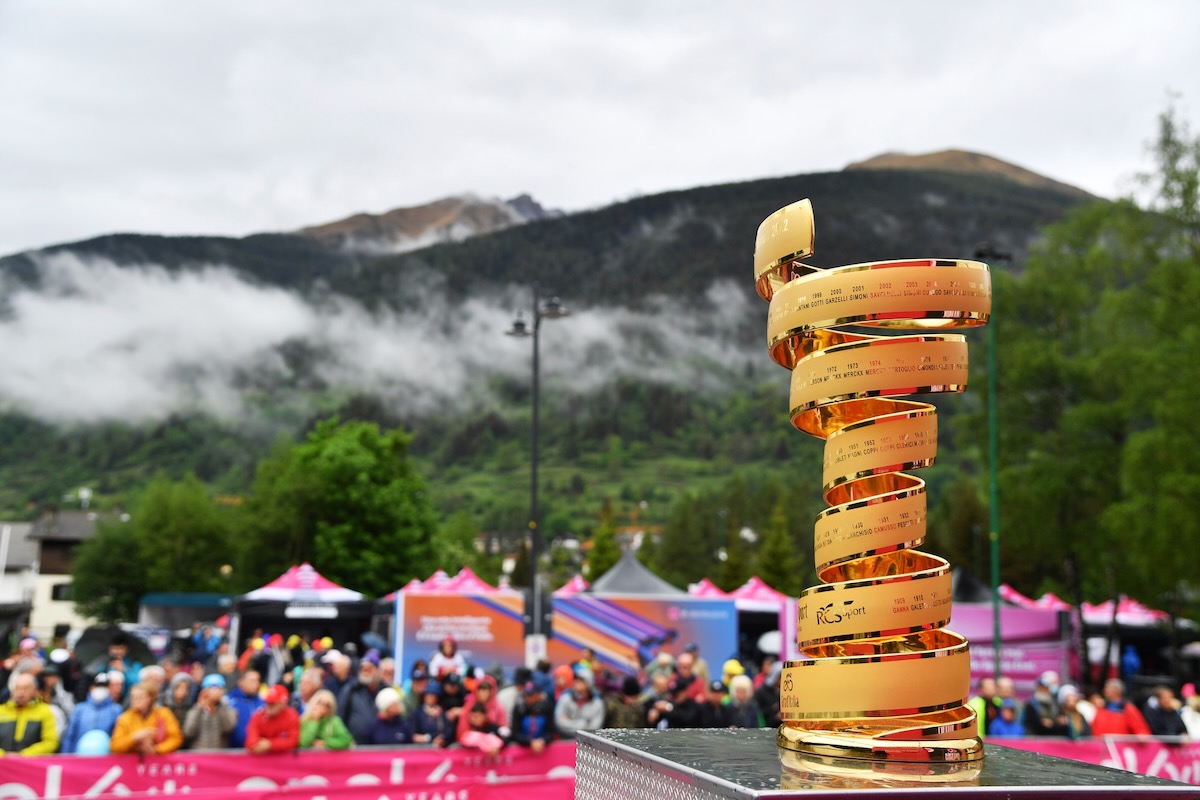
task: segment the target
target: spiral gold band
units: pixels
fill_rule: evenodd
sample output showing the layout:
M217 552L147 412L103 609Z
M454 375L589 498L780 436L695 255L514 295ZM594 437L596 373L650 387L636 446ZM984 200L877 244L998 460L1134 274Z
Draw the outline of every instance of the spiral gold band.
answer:
M949 564L943 559L916 549L925 541L926 493L924 482L904 472L935 463L938 431L934 406L903 398L907 395L962 391L969 379L966 337L941 331L984 325L991 313L990 275L984 263L950 259L909 259L818 269L796 263L813 253L814 233L811 204L802 200L774 213L760 225L755 252L756 291L769 302L768 349L774 361L791 370L790 416L795 428L826 440L821 484L828 507L815 521L814 551L820 585L808 588L798 598L797 641L805 660L789 661L782 670L780 746L813 755L909 761L965 761L983 757L972 710L965 705L971 682L967 640L943 628L949 622L952 588Z

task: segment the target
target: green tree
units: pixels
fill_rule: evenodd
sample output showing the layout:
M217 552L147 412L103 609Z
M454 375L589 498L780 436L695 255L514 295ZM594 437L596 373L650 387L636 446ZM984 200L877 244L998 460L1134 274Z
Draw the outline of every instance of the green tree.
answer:
M138 537L148 591L180 591L203 592L221 591L226 588L220 567L234 560L229 522L225 513L213 503L206 486L193 475L187 474L182 481L172 482L160 473L147 487L134 509L130 524Z
M593 581L611 569L621 559L622 549L616 533L611 502L606 500L601 510L599 522L591 537L591 547L586 560L588 578Z
M73 594L80 613L107 623L136 620L140 597L147 592L145 563L140 558L141 543L137 531L127 522L100 523L96 536L80 545L74 569Z
M797 537L793 534L783 498L779 496L773 506L770 521L763 531L753 561L756 574L766 583L779 591L795 596L803 589L807 573L805 563L797 544Z
M254 486L246 506L246 563L257 579L268 580L298 562L309 561L331 579L373 595L383 595L401 585L401 576L427 574L435 565L434 535L436 526L426 487L408 455L409 435L397 429L382 433L375 423L355 422L341 423L335 417L318 423L301 444L282 443L259 465Z

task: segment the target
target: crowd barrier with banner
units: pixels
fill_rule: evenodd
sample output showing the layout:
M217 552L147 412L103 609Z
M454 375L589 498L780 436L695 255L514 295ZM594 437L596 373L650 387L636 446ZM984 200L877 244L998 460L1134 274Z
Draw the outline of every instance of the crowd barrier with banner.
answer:
M505 748L495 761L469 750L416 748L363 749L341 752L306 751L293 755L253 756L239 752L185 752L164 756L71 756L5 757L0 760L0 800L63 800L82 797L109 800L185 794L192 800L230 800L230 791L238 791L238 800L530 800L567 800L573 796L575 784L575 744L559 741L538 756L518 747ZM1147 740L1130 737L1110 737L1080 741L1052 738L988 740L996 744L1200 786L1200 743L1165 737Z
M527 800L532 797L561 800L573 798L575 783L575 743L560 741L537 756L520 747L507 747L494 760L472 750L418 748L360 749L339 752L309 751L284 755L253 756L242 752L182 752L161 756L11 756L0 758L0 800L24 800L78 798L109 800L181 794L197 800L228 800L231 791L238 791L238 800L321 800Z
M580 594L553 598L552 637L548 643L548 658L555 665L573 662L584 647L590 647L605 666L618 674L633 674L661 649L676 655L692 642L711 663L720 663L737 653L737 615L734 601L677 597ZM398 675L408 675L416 659L429 660L444 636L453 636L466 661L484 669L499 663L507 672L524 663L523 595L512 593L463 594L430 592L396 593L394 641Z

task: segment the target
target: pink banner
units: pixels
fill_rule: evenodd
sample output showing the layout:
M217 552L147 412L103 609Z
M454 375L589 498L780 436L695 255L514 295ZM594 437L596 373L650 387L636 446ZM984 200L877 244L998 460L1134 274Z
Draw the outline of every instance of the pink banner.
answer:
M268 798L358 800L521 800L532 796L566 800L574 795L575 743L555 743L539 756L522 747L506 747L495 760L471 750L418 748L362 749L341 752L307 751L287 755L254 756L239 752L187 752L144 758L132 755L93 757L71 756L6 757L0 763L0 800L29 800L83 797L100 799L186 793L191 800L227 800L229 791L244 792L246 800L264 800Z
M1171 738L1145 740L1128 737L1110 737L1076 741L1047 737L1049 738L990 739L989 743L1060 757L1194 785L1200 785L1200 743L1183 741Z

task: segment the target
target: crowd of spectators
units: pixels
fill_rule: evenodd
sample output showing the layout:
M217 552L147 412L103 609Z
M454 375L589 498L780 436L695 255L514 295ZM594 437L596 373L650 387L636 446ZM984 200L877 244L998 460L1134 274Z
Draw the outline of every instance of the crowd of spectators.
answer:
M1124 681L1114 678L1107 680L1100 691L1086 695L1073 684L1063 684L1057 672L1047 671L1038 678L1033 695L1022 699L1016 696L1014 682L1009 678L983 678L970 702L977 714L980 734L990 738L1050 736L1078 739L1103 736L1122 735L1143 737L1174 736L1200 741L1200 699L1193 684L1184 684L1178 696L1173 688L1167 685L1156 685L1140 704L1129 699Z
M146 665L129 658L129 640L117 634L95 671L88 670L63 643L42 644L30 636L0 666L0 753L160 754L182 749L213 750L235 748L254 754L409 744L476 749L491 757L509 745L541 752L549 743L600 728L756 728L778 726L780 664L769 655L756 665L729 658L715 673L693 644L677 656L661 651L635 675L614 675L586 648L573 663L504 670L469 664L451 637L400 677L394 660L371 648L360 654L354 642L336 649L332 640L256 633L237 655L210 626L198 626L185 657L169 656ZM1182 687L1182 701L1169 686L1158 686L1140 705L1128 700L1121 680L1111 680L1090 697L1049 671L1041 676L1031 697L1017 698L1012 679L983 679L970 702L978 714L980 734L987 737L1060 736L1074 739L1115 734L1200 737L1200 700L1191 684Z
M0 665L0 753L159 754L183 749L214 750L234 748L258 755L304 748L329 750L404 744L472 748L492 757L509 745L541 752L549 743L598 728L756 727L778 725L780 665L769 658L749 669L736 659L727 660L715 675L693 644L677 657L662 651L636 675L614 675L586 648L573 663L554 666L547 662L507 673L497 665L487 669L468 663L451 637L443 640L428 660L419 660L405 676L397 676L395 661L372 648L360 654L354 642L337 649L329 638L254 634L240 653L234 654L212 626L198 626L184 657L169 656L145 665L129 657L129 639L118 633L95 670L89 670L62 641L43 644L30 636Z

